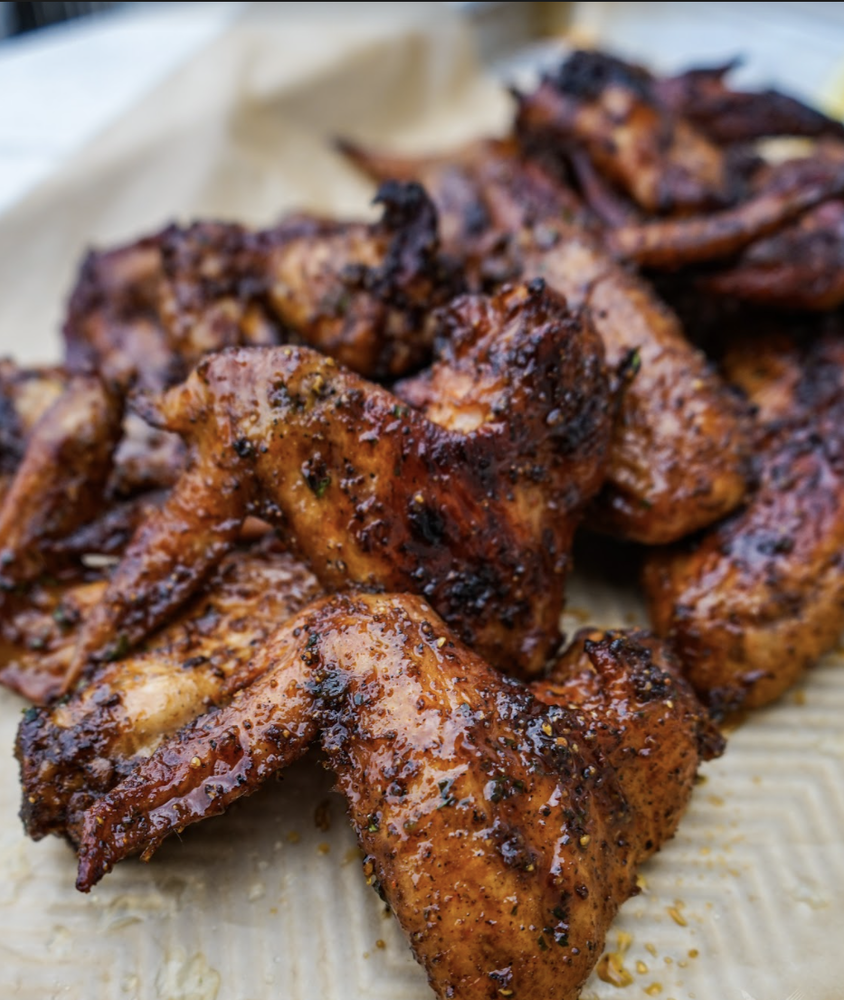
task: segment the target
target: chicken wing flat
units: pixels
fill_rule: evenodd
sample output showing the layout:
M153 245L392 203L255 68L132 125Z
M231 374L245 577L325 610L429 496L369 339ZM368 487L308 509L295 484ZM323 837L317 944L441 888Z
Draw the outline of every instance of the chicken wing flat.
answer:
M583 508L602 482L610 430L610 401L601 344L591 327L575 318L540 283L503 290L498 296L458 298L446 312L454 347L423 380L421 392L434 392L423 414L308 348L240 349L205 359L186 383L147 405L150 419L190 440L193 459L163 508L140 528L113 576L105 596L86 621L73 670L80 672L91 657L113 656L116 647L133 645L179 606L232 543L246 513L277 523L329 591L356 586L421 592L461 634L496 662L535 673L555 649L572 536Z
M844 342L839 331L820 338L810 348L793 342L785 351L777 338L749 342L726 360L728 373L760 404L761 419L756 444L760 481L747 506L692 542L649 555L644 578L653 627L672 641L696 690L714 706L724 709L761 706L781 696L820 655L834 646L844 626L844 573L841 555L844 542Z
M67 365L73 371L98 371L107 382L157 392L182 380L205 354L230 346L305 342L369 377L395 377L422 365L430 356L434 331L428 313L463 288L461 271L439 253L436 209L418 184L383 184L375 200L383 206L382 220L374 224L333 221L300 215L286 220L274 228L255 232L230 223L200 222L187 227L173 226L124 248L89 255L71 299L65 333Z
M664 103L719 145L750 142L765 137L785 136L826 137L844 139L844 125L784 93L770 89L759 92L745 92L731 89L727 82L728 74L740 64L737 59L718 66L694 68L677 75L655 80L655 89Z
M95 798L117 784L139 760L147 758L163 740L213 707L226 704L234 692L253 680L254 655L268 635L321 593L314 577L270 538L229 553L197 596L171 624L150 639L143 650L117 662L102 665L88 685L63 702L48 708L28 710L16 742L24 788L23 821L30 836L39 839L49 833L62 833ZM70 589L30 627L31 634L43 634L46 646L52 639L53 683L58 684L72 649L68 637L106 585L99 583Z
M552 145L564 156L570 148L583 149L600 172L629 195L642 209L652 214L682 214L732 203L737 193L737 179L732 176L724 152L695 127L660 101L652 76L647 71L601 52L575 51L554 74L548 74L534 92L520 96L516 124L517 133L529 144Z
M401 165L401 176L412 176L417 168L434 194L443 225L466 252L485 246L481 269L488 281L522 274L526 280L541 278L576 311L586 309L603 342L609 366L618 368L633 359L637 374L626 385L614 431L606 487L588 519L593 526L628 539L654 544L676 540L722 517L737 506L745 496L750 450L742 405L702 355L689 344L678 321L647 284L611 257L595 233L571 219L559 186L539 164L529 162L509 144L489 142L467 148L455 157L467 185L470 178L491 234L517 233L500 254L490 253L490 239L484 244L477 229L468 230L462 200L455 215L453 203L438 198L453 170L448 158L420 162L368 154L356 147L355 161L372 175Z
M499 675L455 638L420 597L352 595L318 603L276 633L258 654L268 668L227 707L182 730L87 811L79 830L79 888L86 890L125 855L141 850L147 858L168 833L220 811L301 755L319 735L364 852L366 876L391 906L438 997L460 1000L526 995L574 1000L602 950L606 930L620 903L635 891L635 867L671 836L688 800L700 759L720 750L717 737L683 681L663 669L650 649L620 635L585 643L574 659L593 673L591 682L569 683L561 700L548 683L533 689ZM576 697L585 687L590 694L582 712Z
M767 238L751 244L732 266L701 279L703 290L767 306L823 311L837 308L844 300L844 200L827 201L804 215L799 221Z

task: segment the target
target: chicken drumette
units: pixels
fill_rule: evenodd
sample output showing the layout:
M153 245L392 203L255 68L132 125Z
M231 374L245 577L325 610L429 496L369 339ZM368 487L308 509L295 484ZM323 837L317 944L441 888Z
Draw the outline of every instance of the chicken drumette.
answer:
M799 336L776 337L766 328L761 338L747 337L728 352L724 365L728 374L759 408L756 442L759 482L746 507L699 537L648 556L644 577L654 627L672 640L697 691L718 708L753 707L775 700L824 652L835 646L844 624L844 571L841 554L844 538L844 339L836 321L830 331L804 344Z

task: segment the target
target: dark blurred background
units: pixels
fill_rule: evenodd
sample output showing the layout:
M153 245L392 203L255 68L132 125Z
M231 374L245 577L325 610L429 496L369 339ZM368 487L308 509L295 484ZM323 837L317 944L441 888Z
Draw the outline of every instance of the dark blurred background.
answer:
M119 6L121 4L108 2L3 2L0 6L0 37L19 35L44 27L92 13Z

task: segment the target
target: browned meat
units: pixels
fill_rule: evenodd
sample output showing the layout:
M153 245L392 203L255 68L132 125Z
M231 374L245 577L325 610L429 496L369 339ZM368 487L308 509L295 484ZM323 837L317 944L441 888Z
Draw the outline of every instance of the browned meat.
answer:
M676 113L690 122L713 141L720 144L745 143L764 137L793 136L844 138L844 124L832 119L792 97L772 89L756 92L733 91L725 81L728 75L739 63L735 60L720 66L691 69L676 76L656 80L655 86L661 100Z
M349 806L351 819L366 855L363 871L392 907L438 997L498 999L502 993L574 1000L601 952L606 930L619 904L635 891L635 867L672 834L688 799L700 759L719 751L720 743L682 680L665 671L649 649L619 635L584 644L574 657L593 677L569 684L561 701L547 682L532 689L501 677L454 637L420 597L352 595L317 604L274 635L258 655L268 669L225 708L185 728L88 811L80 828L79 888L86 890L120 859L140 849L147 858L169 832L221 811L300 755L318 735ZM577 703L583 689L589 692L585 711Z
M724 153L690 123L661 102L652 77L647 71L600 52L579 51L572 54L553 75L546 76L536 91L520 96L516 124L517 133L529 144L550 145L566 156L570 149L584 149L595 167L649 213L678 214L729 204L739 193Z
M571 308L587 307L606 348L608 364L617 368L627 363L629 377L613 433L607 484L588 515L589 526L632 540L655 545L675 540L717 520L740 504L745 496L750 450L743 405L709 365L703 355L688 343L674 314L659 301L646 283L612 261L588 235L547 226L537 227L523 248L523 272L529 277L541 275L554 290L564 294Z
M747 506L696 540L649 556L644 579L655 629L672 640L697 691L720 708L755 707L776 699L823 653L834 646L844 626L844 370L844 339L830 333L808 348L792 342L784 352L778 338L750 341L726 359L728 373L760 404L761 420L756 442L760 481Z
M32 430L24 457L0 506L0 588L7 590L15 586L29 583L51 567L50 546L100 514L105 505L104 492L112 467L113 452L120 435L122 409L120 400L95 376L76 376L69 381L65 390L42 415Z
M610 427L608 387L600 342L591 327L574 318L539 284L502 291L496 298L468 297L456 300L444 315L452 347L408 395L424 394L427 415L306 348L227 351L205 360L187 382L149 406L148 416L192 442L192 460L163 509L140 528L113 577L106 595L86 622L70 681L92 656L112 655L117 644L134 644L179 606L232 543L243 517L251 512L279 524L328 590L358 586L423 593L458 632L496 663L535 672L555 648L572 536L582 510L602 482Z
M820 203L844 194L844 167L835 164L828 176L799 178L802 182L791 188L778 184L774 190L763 189L760 193L735 207L706 215L675 220L662 220L617 228L605 237L607 246L616 255L646 267L673 269L691 264L731 257L755 241L783 229L784 225Z
M60 369L54 368L31 369L19 368L11 359L0 359L0 490L4 491L23 457L29 437L43 414L65 390L68 376Z
M612 444L607 485L589 520L594 526L626 538L655 545L675 540L719 519L740 504L745 494L750 450L742 406L704 359L687 341L676 318L645 283L611 258L596 235L571 221L561 200L555 201L553 192L561 188L536 164L529 164L506 144L489 143L466 150L455 158L467 181L471 178L493 237L506 230L519 231L503 253L489 255L489 238L480 268L489 280L520 273L527 279L541 277L555 291L564 296L572 310L586 309L603 341L609 365L617 368L633 357L639 370L626 386ZM402 176L411 176L417 167L436 197L452 168L445 159L424 161L401 160ZM463 228L466 216L462 208L451 217L453 206L446 199L437 201L444 227L460 235L454 237L459 246L478 249L480 235ZM357 151L356 160L372 173L393 167L397 161Z
M268 635L321 593L313 576L270 539L247 548L240 548L226 556L210 580L179 617L149 641L144 650L115 663L102 665L89 683L68 700L45 710L29 709L19 732L18 748L25 791L23 818L29 835L37 839L49 833L62 833L98 795L112 788L167 737L214 706L226 704L235 691L254 680L255 655ZM102 592L104 584L92 584L67 590L21 625L32 635L40 635L50 664L37 661L24 665L57 685L69 660L74 626Z
M179 380L184 369L171 349L159 316L159 300L162 274L161 243L166 231L113 250L89 253L82 266L76 286L71 296L63 332L65 344L65 363L70 372L83 373L98 372L106 381L126 387L132 384L151 389L158 389Z
M731 267L700 279L704 290L768 306L816 310L831 310L844 302L844 201L828 201L806 213L798 222L767 238L751 244Z
M499 140L483 139L453 152L435 157L404 157L377 152L344 140L338 144L352 162L374 180L382 183L393 177L421 182L435 203L439 216L444 249L465 263L472 285L479 286L518 277L518 272L501 238L528 225L540 224L548 220L576 221L589 226L590 219L576 195L542 164L526 157L519 143L512 139Z
M385 208L380 223L338 222L296 215L273 229L253 232L235 224L202 222L183 228L173 226L124 248L88 256L71 301L65 332L67 362L72 371L98 371L107 381L157 392L183 379L206 353L237 345L270 345L282 342L307 343L368 377L396 377L422 365L430 356L433 334L429 312L462 289L462 272L439 253L436 209L418 184L385 183L375 199Z

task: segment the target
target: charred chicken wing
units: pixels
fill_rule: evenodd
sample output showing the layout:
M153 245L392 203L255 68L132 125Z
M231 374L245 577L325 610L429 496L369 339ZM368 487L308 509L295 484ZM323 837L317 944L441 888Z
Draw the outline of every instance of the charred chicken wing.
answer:
M664 667L658 651L617 634L583 642L564 671L569 678L528 687L501 676L459 642L420 597L352 595L320 602L276 633L258 654L266 670L229 705L184 729L89 809L76 833L80 842L79 888L87 890L118 860L141 849L147 857L168 833L222 810L299 756L319 736L365 854L364 871L395 912L437 996L457 1000L518 995L574 1000L601 952L606 930L620 903L635 891L635 868L671 836L688 799L699 761L720 751L720 741L682 680Z
M100 603L86 621L69 683L92 657L112 656L117 647L133 645L179 606L233 542L243 518L251 512L279 525L328 590L359 586L423 593L465 639L494 661L535 673L555 648L572 536L583 508L602 482L610 425L608 389L600 342L589 324L576 319L540 283L508 289L493 298L471 297L456 300L445 314L451 347L430 373L405 389L423 413L305 347L224 351L203 361L187 382L147 405L150 420L181 434L192 444L192 460L164 507L139 528Z

